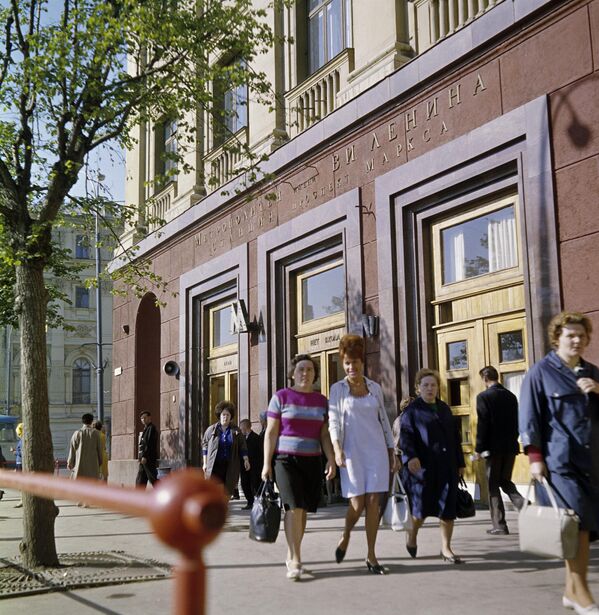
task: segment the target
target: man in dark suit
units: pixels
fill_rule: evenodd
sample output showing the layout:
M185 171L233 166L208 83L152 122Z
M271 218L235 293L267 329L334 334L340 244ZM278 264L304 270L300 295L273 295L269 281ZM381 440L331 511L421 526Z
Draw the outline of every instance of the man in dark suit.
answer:
M240 471L241 485L248 504L242 508L247 510L252 508L254 500L254 495L260 484L260 475L262 468L262 449L261 437L253 431L251 427L251 422L247 419L242 419L239 424L240 429L246 439L247 448L250 467L248 471L241 462Z
M138 450L139 467L136 479L136 485L146 487L148 479L153 486L157 481L158 441L158 433L155 426L153 425L150 412L144 411L140 413L140 419L144 427L143 431L140 435Z
M477 396L477 406L478 424L475 450L478 457L485 459L489 496L489 505L493 527L486 532L492 535L504 535L509 533L505 517L505 511L500 488L506 493L517 509L521 508L525 499L520 495L511 479L515 458L519 452L518 433L518 401L515 395L500 384L497 370L491 366L481 368L479 373L487 389Z

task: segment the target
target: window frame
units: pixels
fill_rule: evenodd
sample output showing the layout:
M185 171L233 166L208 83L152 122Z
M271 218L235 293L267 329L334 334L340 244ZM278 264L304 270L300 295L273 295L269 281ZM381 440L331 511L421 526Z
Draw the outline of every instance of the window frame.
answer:
M90 246L83 243L86 239L86 236L78 233L75 237L75 258L83 260L91 260L91 253Z
M80 309L90 309L91 305L90 300L91 296L88 288L84 286L77 285L75 288L75 308ZM80 298L85 297L87 298L87 305L80 305Z
M237 353L239 345L238 341L223 345L224 346L214 346L214 317L215 313L226 308L228 306L232 307L236 299L232 297L225 300L220 300L213 304L206 306L205 309L208 314L208 351L207 356L208 360Z
M335 0L321 0L315 8L310 9L310 0L306 0L305 6L307 24L306 25L306 51L307 75L308 77L316 73L344 51L352 46L352 4L351 0L339 0L341 7L341 27L342 45L340 50L336 54L329 56L329 44L328 19L329 9ZM320 43L323 53L323 62L317 66L312 66L312 58L313 42L310 34L311 30L311 22L321 12L323 16L323 25Z
M72 404L91 404L92 376L92 363L85 357L79 357L73 361L72 369L71 398ZM88 391L85 391L83 386L85 372L87 372ZM85 363L88 368L84 368L78 365L78 363ZM79 391L75 389L76 382L79 383Z
M213 92L218 107L213 117L213 148L220 147L230 139L243 130L248 130L249 124L249 87L248 83L233 85L228 81L222 79L213 84ZM246 60L239 55L221 63L224 68L229 67L233 68L237 64L246 64ZM244 123L240 123L238 109L245 107ZM227 99L229 95L232 102L231 108L227 110ZM243 91L240 97L239 91Z

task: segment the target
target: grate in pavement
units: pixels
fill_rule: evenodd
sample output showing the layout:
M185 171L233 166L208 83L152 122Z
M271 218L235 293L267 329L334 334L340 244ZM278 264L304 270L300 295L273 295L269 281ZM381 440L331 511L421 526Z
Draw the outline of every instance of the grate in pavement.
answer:
M59 555L60 566L55 568L28 569L21 562L19 557L7 559L0 557L0 599L47 592L64 591L77 588L128 583L168 578L171 574L170 565L153 560L129 555L121 551L102 551L100 552L68 553Z

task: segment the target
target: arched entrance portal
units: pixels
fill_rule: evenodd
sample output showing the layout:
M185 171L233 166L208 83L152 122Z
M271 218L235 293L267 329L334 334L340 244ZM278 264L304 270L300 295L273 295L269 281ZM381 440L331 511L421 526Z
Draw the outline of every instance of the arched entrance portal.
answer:
M142 426L139 420L139 413L145 409L152 414L152 422L160 432L160 333L161 319L160 310L156 302L156 296L152 293L148 293L143 298L139 306L136 320L135 339L135 391L134 395L135 405L135 433L141 431Z

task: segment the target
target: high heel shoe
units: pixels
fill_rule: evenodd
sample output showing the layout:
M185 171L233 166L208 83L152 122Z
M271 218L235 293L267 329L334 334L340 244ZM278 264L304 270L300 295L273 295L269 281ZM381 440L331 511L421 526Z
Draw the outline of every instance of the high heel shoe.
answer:
M383 575L387 574L387 572L384 568L384 567L379 564L372 564L367 558L366 560L366 564L368 571L374 574Z
M406 548L409 554L412 558L416 558L417 554L417 545L415 546L411 546L406 543Z
M335 551L335 559L338 564L340 564L343 560L346 554L346 550L342 549L338 546Z
M462 564L466 562L458 556L454 554L453 554L449 556L444 555L442 551L441 550L440 555L441 557L444 562L452 564Z

